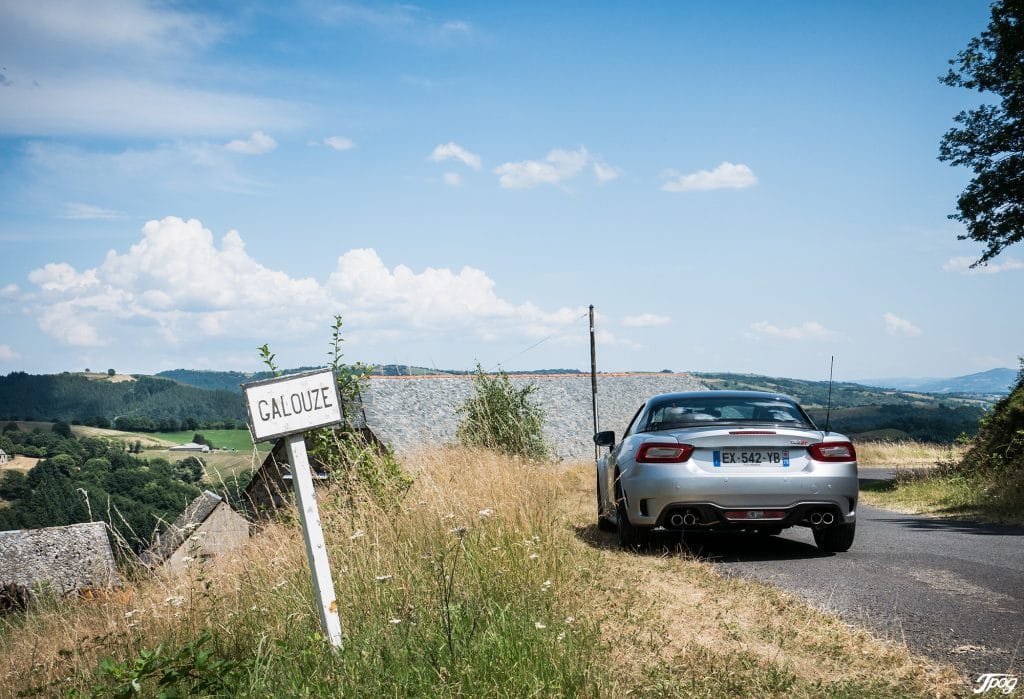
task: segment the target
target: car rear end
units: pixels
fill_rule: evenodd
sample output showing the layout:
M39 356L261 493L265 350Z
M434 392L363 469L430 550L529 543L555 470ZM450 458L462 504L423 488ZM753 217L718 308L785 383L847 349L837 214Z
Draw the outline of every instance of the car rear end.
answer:
M657 526L678 530L724 528L777 530L796 525L820 527L855 523L858 492L857 462L854 446L842 435L805 429L722 426L644 434L637 442L631 466L620 475L628 501L630 521L639 526Z

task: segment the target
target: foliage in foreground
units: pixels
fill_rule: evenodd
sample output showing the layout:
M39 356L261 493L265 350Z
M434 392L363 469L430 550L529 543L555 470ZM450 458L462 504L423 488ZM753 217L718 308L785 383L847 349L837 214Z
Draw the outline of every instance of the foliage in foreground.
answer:
M471 447L480 447L527 458L542 459L546 457L547 450L543 437L543 411L528 398L537 388L530 383L518 389L503 370L496 375L487 375L478 364L473 380L473 395L458 411L464 417L458 428L458 436L461 443Z

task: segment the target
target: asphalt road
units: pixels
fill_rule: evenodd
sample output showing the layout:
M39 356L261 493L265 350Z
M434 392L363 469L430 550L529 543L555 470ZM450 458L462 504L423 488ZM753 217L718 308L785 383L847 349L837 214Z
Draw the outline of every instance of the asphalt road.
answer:
M774 584L884 638L906 643L916 653L951 663L970 674L1024 671L1024 529L895 513L859 505L857 537L851 551L830 556L819 553L807 528L793 528L776 537L746 536L688 537L687 546L726 573ZM881 469L861 469L862 480L886 477Z

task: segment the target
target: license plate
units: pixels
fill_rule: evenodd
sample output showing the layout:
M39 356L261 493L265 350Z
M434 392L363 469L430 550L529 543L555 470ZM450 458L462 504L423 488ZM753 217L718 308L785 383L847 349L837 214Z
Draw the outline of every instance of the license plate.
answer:
M732 449L730 450L713 450L713 462L715 467L730 466L775 466L788 467L790 463L790 451L778 450L748 450Z

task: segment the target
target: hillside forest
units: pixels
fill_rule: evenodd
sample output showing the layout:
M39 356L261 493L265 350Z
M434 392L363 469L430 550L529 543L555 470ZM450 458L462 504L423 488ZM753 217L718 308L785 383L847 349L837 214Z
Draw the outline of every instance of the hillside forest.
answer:
M204 473L202 461L193 456L173 463L161 458L147 460L130 455L122 444L95 437L75 438L67 423L58 422L49 430L22 431L12 423L6 424L0 438L0 448L9 454L31 452L44 457L27 473L14 469L0 470L0 530L37 528L104 520L132 550L139 551L147 546L159 523L173 521L200 492L199 485Z

